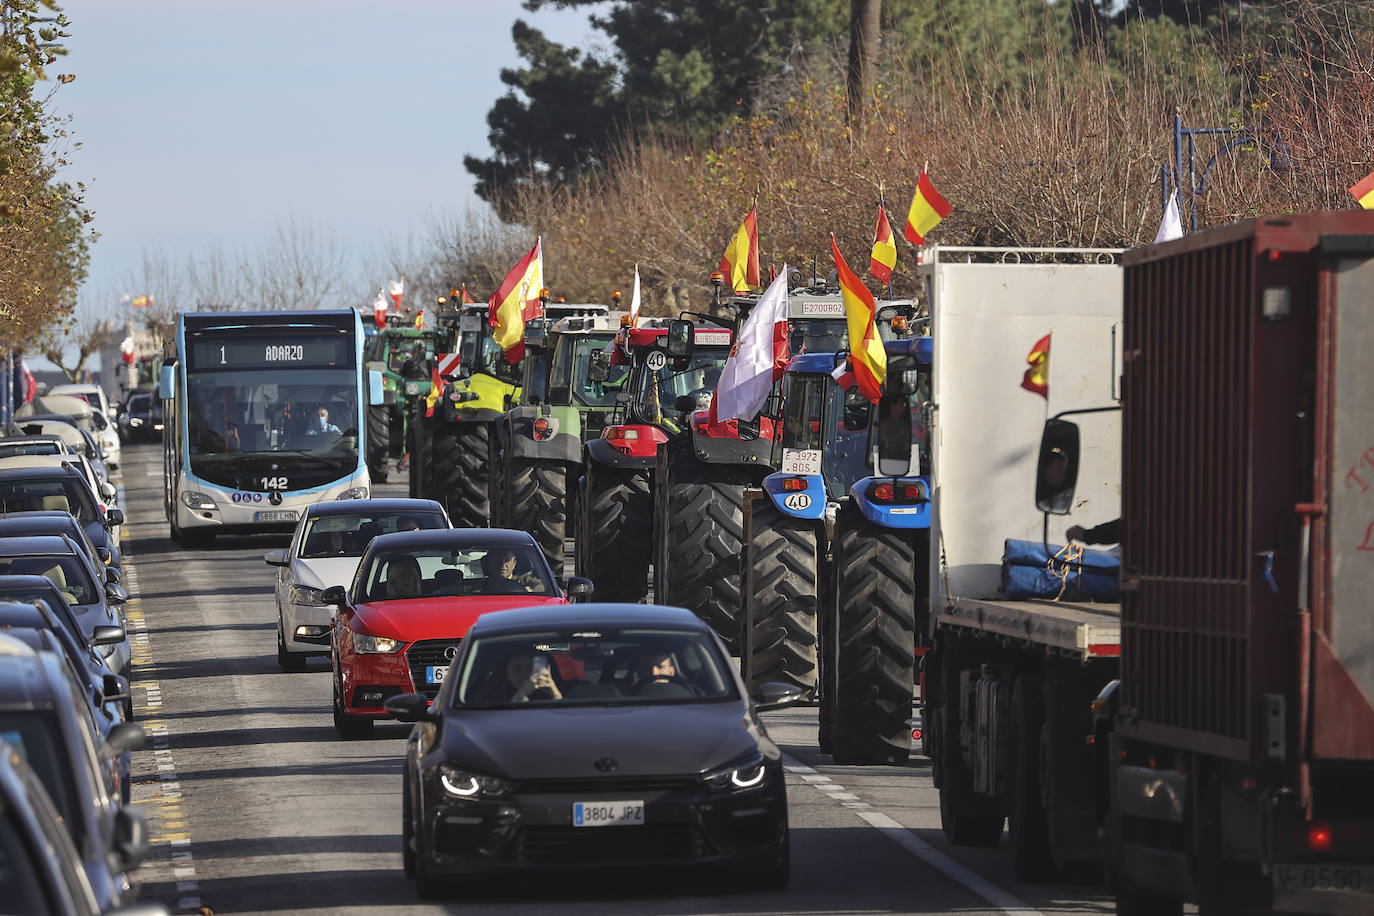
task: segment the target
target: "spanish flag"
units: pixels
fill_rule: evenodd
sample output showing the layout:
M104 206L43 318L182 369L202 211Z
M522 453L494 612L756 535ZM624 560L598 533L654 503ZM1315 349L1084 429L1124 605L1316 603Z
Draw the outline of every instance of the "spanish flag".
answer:
M894 236L884 207L880 202L875 238L871 253L870 274L883 283L888 283L897 262L897 253Z
M436 365L431 372L431 388L425 399L426 408L425 413L426 418L432 417L437 403L442 396L445 383Z
M748 292L750 288L760 285L758 255L757 220L757 208L754 204L748 213L733 239L727 247L718 269L724 275L728 278L732 289L736 292Z
M1374 209L1374 171L1348 190L1356 199L1362 208L1369 209Z
M924 245L924 237L952 212L952 207L936 190L928 177L926 167L923 166L909 212L904 231L905 238L914 245L919 246Z
M850 350L850 361L856 382L866 398L875 405L881 397L881 388L886 376L886 353L875 324L876 304L871 293L848 266L840 252L832 233L831 246L845 309Z
M524 327L526 322L543 314L539 293L543 285L541 239L509 272L489 301L489 324L493 331L493 339L502 349L509 363L513 365L521 361L524 354Z
M1021 387L1048 400L1048 378L1051 338L1052 334L1048 334L1035 343L1026 360L1030 367L1025 372L1021 383Z

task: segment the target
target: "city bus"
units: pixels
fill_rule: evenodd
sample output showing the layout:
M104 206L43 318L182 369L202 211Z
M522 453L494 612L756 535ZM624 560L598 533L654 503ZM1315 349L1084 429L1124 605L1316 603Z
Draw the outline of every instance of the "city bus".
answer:
M360 315L354 310L320 311L245 313L179 313L176 320L174 357L162 366L158 393L164 402L164 505L174 542L208 544L220 533L291 532L305 506L324 500L368 497L370 482L364 458L367 406L383 402L381 372L361 370L364 336Z

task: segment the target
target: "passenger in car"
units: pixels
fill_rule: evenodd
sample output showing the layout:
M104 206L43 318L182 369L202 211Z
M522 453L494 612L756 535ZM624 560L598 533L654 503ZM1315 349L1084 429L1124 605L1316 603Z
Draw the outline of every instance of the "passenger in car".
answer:
M551 673L546 655L539 657L542 664L535 666L535 653L526 649L519 649L506 656L504 664L489 673L483 688L478 693L478 705L498 705L531 701L561 700L563 696Z

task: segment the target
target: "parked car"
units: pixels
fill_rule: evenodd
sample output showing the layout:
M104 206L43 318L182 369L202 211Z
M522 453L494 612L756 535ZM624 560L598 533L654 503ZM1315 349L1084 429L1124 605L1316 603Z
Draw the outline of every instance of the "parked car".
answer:
M75 468L56 467L10 468L0 469L0 512L11 512L45 510L70 512L80 522L92 544L109 552L108 565L118 570L123 563L114 529L123 524L123 512L116 508L105 508L97 501L86 480Z
M76 686L54 654L35 651L13 638L0 633L0 735L28 761L65 824L100 910L112 909L124 901L129 887L124 874L139 866L148 851L147 830L141 813L130 807L121 806L108 791L99 758L141 747L145 737L139 725L120 724L98 748L91 723L84 720Z
M759 705L751 701L722 641L688 609L629 604L587 604L568 607L533 607L486 614L472 624L432 705L422 692L392 697L385 707L403 720L419 722L407 741L402 805L403 863L422 897L436 896L452 878L531 870L612 867L726 866L762 888L784 888L789 880L790 848L782 755L756 713L796 703L803 691L792 684L764 684Z
M527 532L501 529L471 528L416 531L382 535L370 541L350 587L330 586L321 595L323 601L338 608L331 632L333 671L332 704L336 728L344 738L369 733L375 719L391 717L383 703L392 696L416 691L434 697L468 628L483 613L530 605L567 605L569 598L555 579L542 550ZM590 594L590 581L573 577L567 585L571 594Z
M264 555L268 565L278 567L275 593L277 612L277 660L282 671L304 671L308 656L329 654L332 608L322 601L323 588L351 582L364 551L373 537L402 530L449 528L449 521L440 504L432 500L398 499L331 500L314 504L304 511L288 548L271 550Z
M0 437L0 458L27 455L57 455L76 454L67 448L61 437L54 435L20 435Z
M130 395L120 419L121 429L127 442L160 441L163 427L162 403L155 393L145 392L136 392Z
M97 478L108 483L108 472L103 457L103 452L90 432L73 425L72 418L63 416L36 416L16 420L16 428L25 434L55 434L61 436L70 450L82 456L89 462ZM111 493L108 501L113 501L114 497Z
M92 561L94 573L103 578L103 570L109 563L111 557L109 547L97 547L90 539L81 523L69 512L54 509L17 512L0 512L0 537L11 536L53 534L67 534L82 547Z
M60 392L54 389L39 396L32 402L16 410L16 417L60 417L92 435L100 449L100 457L108 462L111 467L118 466L120 446L117 430L106 410L83 394ZM57 386L65 389L71 386ZM103 400L103 391L99 394Z

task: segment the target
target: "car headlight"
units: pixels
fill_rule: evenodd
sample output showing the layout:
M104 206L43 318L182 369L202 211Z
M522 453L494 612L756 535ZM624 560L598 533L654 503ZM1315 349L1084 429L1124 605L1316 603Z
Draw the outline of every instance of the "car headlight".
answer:
M767 771L766 762L761 755L756 754L749 758L703 774L701 778L711 790L736 792L759 788L767 781Z
M398 652L404 647L405 643L394 638L380 637L354 632L352 639L353 647L355 652L365 654L394 654Z
M368 499L369 491L367 487L355 487L344 491L339 494L337 498L342 500L357 499Z
M504 797L511 788L509 781L496 777L479 774L457 768L448 764L441 764L439 768L440 782L446 794L451 797L462 799L470 799L480 797L497 798Z
M142 426L144 421L139 418L131 418L130 425L136 428Z
M216 504L208 495L195 491L186 491L181 494L180 498L184 505L193 510L212 510L216 508Z
M329 606L322 600L323 590L300 585L292 585L289 590L289 597L290 603L303 606L318 607Z

